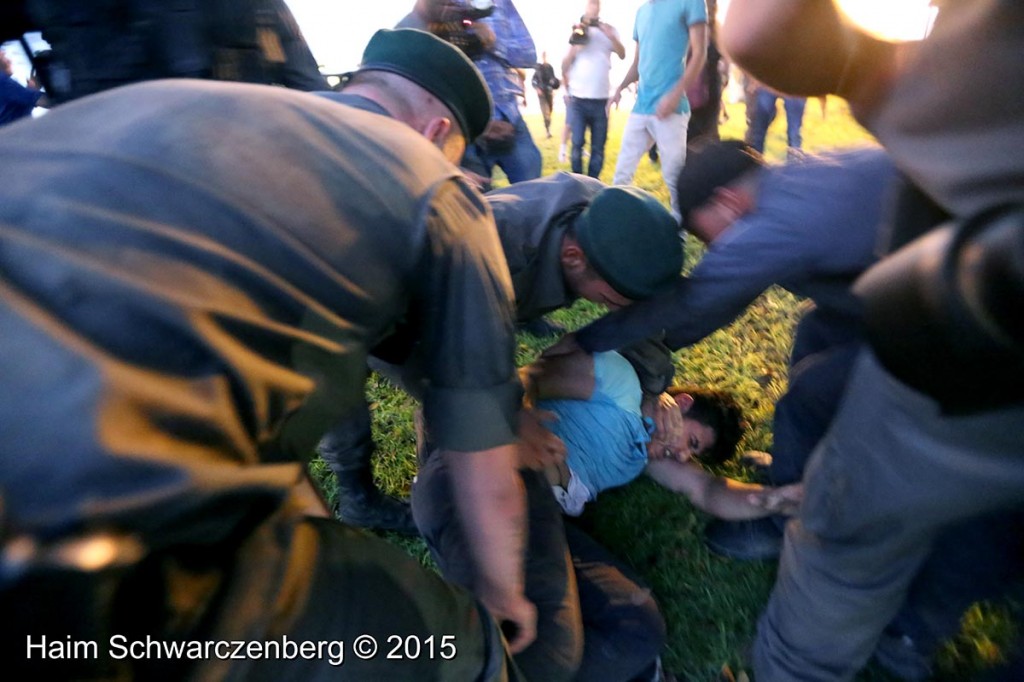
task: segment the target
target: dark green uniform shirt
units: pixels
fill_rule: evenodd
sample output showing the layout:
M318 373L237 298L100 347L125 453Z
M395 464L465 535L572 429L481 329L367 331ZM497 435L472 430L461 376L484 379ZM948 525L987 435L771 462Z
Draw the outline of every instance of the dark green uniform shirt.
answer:
M517 183L505 188L488 192L486 198L493 212L502 246L512 278L515 295L517 321L527 321L535 319L548 312L570 305L576 298L566 287L560 257L561 245L566 232L580 213L606 185L595 179L580 175L560 172L540 179Z
M298 478L298 464L268 465L270 459L292 460L310 448L326 426L362 398L367 351L390 332L398 317L414 319L429 364L425 406L432 437L440 447L471 452L512 442L519 392L514 370L512 292L505 263L486 203L436 149L404 124L310 95L265 86L185 81L158 81L114 90L62 106L43 118L0 131L4 178L0 191L0 411L0 491L9 526L49 534L87 523L106 523L161 537L202 532L209 542L232 528L232 518L255 514L260 496L272 506ZM302 426L281 429L304 402ZM215 528L197 529L198 518L216 518Z

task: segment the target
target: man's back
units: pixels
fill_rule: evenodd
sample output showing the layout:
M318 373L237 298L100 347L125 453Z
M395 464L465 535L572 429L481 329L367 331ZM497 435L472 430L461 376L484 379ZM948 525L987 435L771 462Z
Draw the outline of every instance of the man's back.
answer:
M20 400L0 411L6 513L24 528L59 527L85 519L126 521L139 532L188 526L189 511L229 495L279 499L299 475L295 466L246 466L296 452L275 441L283 421L314 391L317 366L327 367L337 408L361 398L365 353L409 307L413 282L423 267L430 234L423 217L427 206L451 209L481 200L455 178L458 172L410 128L309 95L265 87L195 82L149 82L67 104L31 126L19 126L0 135L2 155L20 168L4 186L0 212L1 263L7 283L0 290L4 391ZM497 238L485 223L469 220L453 228L474 230L454 237L481 261L501 262ZM502 284L502 273L483 265L481 291ZM193 478L215 470L225 464L233 474L213 477L198 489ZM499 361L485 383L506 372ZM94 497L107 500L102 509L89 505Z

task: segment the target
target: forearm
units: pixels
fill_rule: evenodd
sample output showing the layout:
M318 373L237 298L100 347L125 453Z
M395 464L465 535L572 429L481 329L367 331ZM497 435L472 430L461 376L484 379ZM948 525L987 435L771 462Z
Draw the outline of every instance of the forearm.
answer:
M698 499L690 498L694 505L711 515L721 518L731 520L740 520L760 518L771 514L767 510L750 502L751 493L758 493L764 490L763 486L741 482L730 478L708 475L708 479Z
M710 474L692 461L680 462L670 458L658 458L650 460L645 472L658 483L669 490L686 496L694 506L708 513L721 518L734 520L758 518L770 514L765 508L754 503L752 494L766 490L762 486L745 483L731 479Z
M707 63L707 45L705 40L699 44L695 44L689 53L682 80L683 91L685 91L693 86L698 80Z
M633 83L637 82L639 80L638 65L637 60L634 60L624 76L623 79L617 89L620 93Z
M706 50L701 50L697 51L691 51L687 60L683 75L676 83L671 92L673 96L680 97L693 87L700 77L700 73L703 69L706 63Z
M613 53L617 55L621 59L625 59L626 50L624 45L618 36L616 32L613 32L608 36L611 43Z
M662 101L671 104L672 108L678 107L680 101L687 91L697 83L706 62L707 54L707 26L704 22L689 27L689 45L686 60L682 74L673 87L664 97Z
M502 603L523 598L526 525L526 506L523 488L517 470L517 449L514 444L472 453L448 451L441 453L450 462L455 494L455 505L468 538L475 567L474 591L485 604L499 613L503 611Z
M569 92L570 74L571 67L575 60L578 50L578 46L572 46L569 52L563 60L561 64L561 77L564 91L567 95Z

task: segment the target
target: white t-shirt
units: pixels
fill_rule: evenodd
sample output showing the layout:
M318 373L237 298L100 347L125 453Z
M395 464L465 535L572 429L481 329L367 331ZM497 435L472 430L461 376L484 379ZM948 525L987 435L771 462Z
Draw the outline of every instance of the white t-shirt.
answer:
M588 99L605 99L609 97L610 89L610 81L611 55L613 51L612 41L599 27L587 27L589 41L579 51L569 70L569 94L573 97Z

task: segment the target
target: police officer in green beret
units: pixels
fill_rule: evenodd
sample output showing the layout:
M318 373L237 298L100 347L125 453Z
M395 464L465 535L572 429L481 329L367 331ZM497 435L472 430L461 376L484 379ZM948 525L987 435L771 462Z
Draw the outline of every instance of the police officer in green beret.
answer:
M8 675L71 679L322 679L510 679L498 620L509 623L509 651L522 650L534 637L535 611L523 594L524 498L516 472L519 387L515 371L511 282L487 205L452 163L489 118L490 105L480 73L455 48L421 31L382 31L374 36L342 102L268 86L200 81L154 81L87 96L27 125L0 130L0 156L19 172L0 187L0 394L14 398L0 403L0 604L10 636L0 643ZM475 596L445 583L394 547L331 520L309 518L296 496L306 457L327 425L363 401L367 356L403 323L430 361L424 403L430 435L461 484L454 501L474 522ZM389 659L392 635L434 647L430 656ZM91 642L96 655L72 656L64 644ZM366 656L368 643L361 635L374 636L380 651ZM27 656L26 635L42 648ZM183 646L175 655L159 642Z
M616 309L650 296L679 277L682 264L682 253L677 226L669 213L652 194L636 188L610 187L591 177L561 172L550 176L517 184L485 194L494 215L501 243L512 277L516 306L516 321L521 325L536 321L549 312L569 306L581 298ZM363 407L332 428L318 446L321 455L335 473L339 483L339 513L346 522L360 526L416 533L407 504L380 493L373 482L370 463L372 451L369 409ZM425 362L413 345L400 343L404 334L398 333L376 350L370 366L396 381L415 397L420 397ZM658 395L670 382L673 368L669 352L662 344L650 340L621 349L641 376L646 391Z

